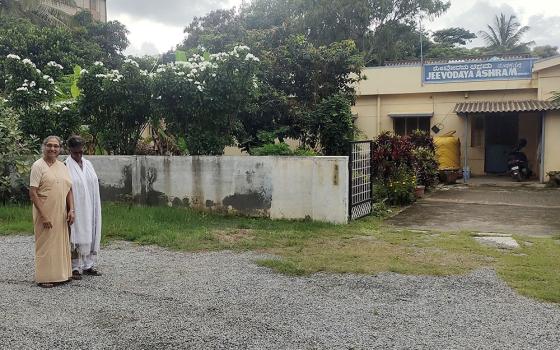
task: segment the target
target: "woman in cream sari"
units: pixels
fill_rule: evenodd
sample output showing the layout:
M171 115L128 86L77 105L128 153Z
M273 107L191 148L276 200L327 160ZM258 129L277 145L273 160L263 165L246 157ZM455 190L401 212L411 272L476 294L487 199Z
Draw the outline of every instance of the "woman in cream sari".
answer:
M72 191L72 182L67 167L57 159L62 146L60 138L55 136L49 136L42 143L43 157L32 164L30 179L30 196L33 203L33 217L35 237L35 279L38 285L45 288L49 288L61 283L69 281L72 277L70 247L68 225L74 222L74 207Z

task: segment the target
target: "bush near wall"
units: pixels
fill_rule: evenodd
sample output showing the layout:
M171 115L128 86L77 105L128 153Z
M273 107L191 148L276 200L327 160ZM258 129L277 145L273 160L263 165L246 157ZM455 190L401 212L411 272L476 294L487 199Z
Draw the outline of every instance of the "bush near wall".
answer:
M390 205L404 205L412 203L415 199L414 193L416 185L423 185L428 189L434 187L437 182L437 174L438 164L436 160L433 141L429 135L417 132L409 136L398 136L385 131L374 140L372 158L373 163L374 193L379 200L387 200Z

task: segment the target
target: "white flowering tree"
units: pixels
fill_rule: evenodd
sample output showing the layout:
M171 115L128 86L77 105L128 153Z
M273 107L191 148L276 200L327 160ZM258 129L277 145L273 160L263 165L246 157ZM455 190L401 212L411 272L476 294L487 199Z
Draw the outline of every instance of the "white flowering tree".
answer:
M153 77L153 98L156 115L164 119L166 126L178 137L184 138L189 155L222 155L226 146L234 144L235 131L240 127L239 115L252 108L258 93L259 84L256 75L259 65L259 59L250 53L250 49L245 46L237 46L232 51L215 54L193 55L188 61L159 66Z
M6 57L3 67L3 72L5 87L6 105L11 108L19 115L20 123L23 132L28 135L32 135L42 138L52 134L65 138L79 129L80 121L75 105L72 101L55 102L56 94L56 86L55 81L61 77L63 72L63 67L54 61L48 62L46 66L40 69L29 59L23 59L16 55L11 54Z
M100 62L96 62L93 66L81 71L81 75L78 85L81 91L78 101L80 112L94 138L94 143L98 144L106 151L111 154L134 154L143 129L152 114L152 102L151 79L147 71L141 70L137 62L127 58L119 70L111 70L107 68Z

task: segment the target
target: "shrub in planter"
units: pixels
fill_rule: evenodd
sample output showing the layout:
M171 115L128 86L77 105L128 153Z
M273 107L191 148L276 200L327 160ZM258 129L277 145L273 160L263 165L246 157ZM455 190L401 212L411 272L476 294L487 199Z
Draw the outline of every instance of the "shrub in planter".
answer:
M415 159L414 166L418 185L423 185L427 189L433 188L437 184L438 180L438 167L439 165L436 158L435 151L427 147L421 146L413 150L413 155Z
M412 169L404 165L402 165L397 167L391 175L386 180L377 179L377 181L374 185L374 194L377 199L382 200L386 199L389 204L394 205L406 205L414 202L415 198L416 178Z
M551 171L547 173L547 176L549 176L549 180L548 185L551 187L560 187L560 171Z
M372 159L374 165L373 170L373 174L374 178L383 181L387 180L396 169L402 166L413 168L414 164L413 146L409 138L392 134L388 132L385 132L378 136L373 142Z
M414 148L416 148L423 147L435 152L435 146L434 141L432 137L429 133L418 130L414 130L408 137Z

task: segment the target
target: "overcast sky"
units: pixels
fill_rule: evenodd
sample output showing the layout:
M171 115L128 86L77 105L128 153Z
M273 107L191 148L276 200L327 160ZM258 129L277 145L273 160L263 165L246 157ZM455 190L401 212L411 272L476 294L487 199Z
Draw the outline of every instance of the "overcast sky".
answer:
M222 8L228 8L241 4L240 0L107 0L108 19L121 21L130 30L129 38L131 45L126 53L137 55L162 53L172 48L184 38L183 29L196 16L201 16L212 10ZM432 21L424 20L424 25L432 30L450 27L463 27L475 33L486 28L486 24L492 22L494 15L502 12L508 14L515 14L523 25L529 25L531 29L525 40L533 40L539 45L548 45L560 46L560 0L457 0L451 0L451 7L446 14ZM471 46L482 46L482 41L474 41Z

